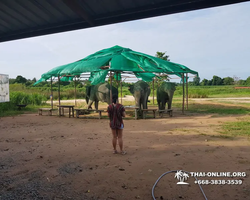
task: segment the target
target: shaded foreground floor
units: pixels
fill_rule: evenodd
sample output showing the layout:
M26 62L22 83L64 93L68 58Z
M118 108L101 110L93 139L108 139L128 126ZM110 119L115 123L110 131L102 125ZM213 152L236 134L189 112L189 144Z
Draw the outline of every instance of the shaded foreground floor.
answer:
M213 117L209 115L203 116L186 116L178 115L172 118L139 120L125 120L124 138L125 148L129 154L125 155L112 155L111 135L107 119L81 119L51 116L40 116L32 114L15 117L0 118L0 199L82 199L114 199L119 200L142 199L152 199L151 194L152 186L162 173L172 170L181 170L196 172L246 172L249 176L242 178L243 185L203 185L204 192L209 200L213 199L240 200L249 199L250 193L250 181L249 177L250 171L250 141L245 137L229 138L219 136L220 126L223 121L234 121L236 117ZM174 179L174 173L163 177L155 189L155 196L159 199L204 199L197 184L194 184L194 178L190 177L187 181L189 186L176 185L178 179ZM228 178L222 177L218 179L228 180ZM212 179L206 177L202 179Z

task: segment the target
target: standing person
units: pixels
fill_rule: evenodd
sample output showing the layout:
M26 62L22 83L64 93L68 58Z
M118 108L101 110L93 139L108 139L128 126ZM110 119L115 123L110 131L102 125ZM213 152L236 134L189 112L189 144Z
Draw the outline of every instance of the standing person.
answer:
M112 97L112 104L108 106L107 110L110 121L110 126L112 133L113 139L112 137L112 142L114 150L113 153L116 154L118 153L116 148L117 144L117 139L120 149L120 153L124 155L126 154L126 151L123 150L123 137L122 139L124 125L123 120L122 118L125 117L125 109L123 105L118 103L118 97L115 93Z

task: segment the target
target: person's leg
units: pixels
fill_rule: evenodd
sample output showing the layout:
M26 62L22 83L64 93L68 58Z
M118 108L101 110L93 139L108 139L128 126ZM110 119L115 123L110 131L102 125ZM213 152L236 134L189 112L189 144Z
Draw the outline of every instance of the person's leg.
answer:
M114 151L114 153L117 153L116 147L117 145L117 136L116 129L111 129L113 137L112 139L112 143Z
M118 133L118 142L120 149L121 153L124 153L123 148L123 137L122 139L123 133L123 129L117 129Z

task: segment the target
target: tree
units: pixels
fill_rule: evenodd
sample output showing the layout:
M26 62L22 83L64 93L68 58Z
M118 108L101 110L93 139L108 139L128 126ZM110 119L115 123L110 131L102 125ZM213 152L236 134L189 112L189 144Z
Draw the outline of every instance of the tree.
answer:
M15 83L19 83L24 84L27 82L27 79L25 78L20 75L19 74L16 78Z
M199 86L200 84L200 77L197 76L193 78L193 83L195 86Z
M155 56L158 58L168 61L170 61L169 56L164 54L166 54L166 52L159 52L157 51Z
M216 76L213 76L212 83L212 85L222 85L223 81L220 77Z
M249 86L250 86L250 76L246 79L245 84Z
M15 79L11 78L9 80L9 84L14 84L15 83Z
M242 80L242 79L238 81L238 84L241 85L246 85L246 80Z
M208 80L207 85L210 85L208 86L212 85L212 80Z
M155 56L158 58L162 59L163 60L170 61L169 56L164 54L166 54L166 52L159 52L157 51ZM160 72L159 77L160 75L161 79L157 79L157 82L160 86L162 82L165 81L169 81L169 76L163 73L162 75Z
M200 85L204 86L208 85L208 80L207 79L203 79L200 84Z
M223 79L223 85L233 85L234 81L235 80L231 77L226 77L224 78Z

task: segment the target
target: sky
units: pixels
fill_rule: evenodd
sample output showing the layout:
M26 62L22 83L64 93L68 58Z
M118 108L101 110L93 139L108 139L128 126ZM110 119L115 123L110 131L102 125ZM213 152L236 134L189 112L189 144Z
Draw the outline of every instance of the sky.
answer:
M250 2L242 3L212 8L169 15L103 26L79 30L24 39L0 43L0 74L8 74L10 78L15 78L20 75L28 79L38 78L44 73L55 67L76 61L85 57L97 51L117 45L154 56L157 51L166 52L172 62L178 63L186 66L198 72L201 79L211 79L215 75L223 78L235 76L245 80L250 74Z

